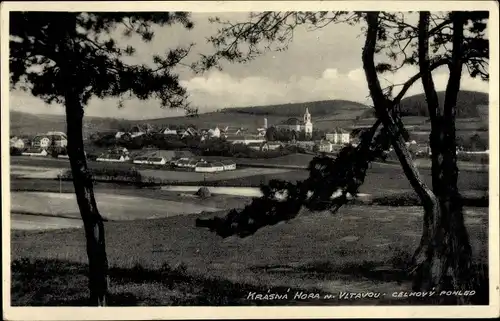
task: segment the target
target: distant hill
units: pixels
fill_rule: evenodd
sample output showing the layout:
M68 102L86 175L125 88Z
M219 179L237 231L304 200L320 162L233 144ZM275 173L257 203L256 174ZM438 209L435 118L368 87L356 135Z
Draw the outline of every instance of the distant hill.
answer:
M251 130L264 126L264 118L267 118L269 127L291 117L301 118L306 108L310 111L315 128L327 131L336 127L350 128L353 126L371 125L374 111L367 106L356 102L341 100L328 100L324 101L245 107L226 108L216 112L203 113L193 117L177 117L142 120L130 120L94 117L84 117L84 132L88 134L98 131L115 131L130 128L131 125L148 123L159 127L164 126L193 125L199 128L216 126L223 127L243 127ZM54 131L65 131L65 117L54 115L36 115L11 111L10 115L11 121L11 135L33 135L41 132ZM470 91L460 91L458 98L458 118L480 118L485 109L476 106L488 104L488 94ZM419 94L402 99L401 107L407 118L417 117L416 125L420 125L428 115L424 94ZM444 92L438 92L440 103L444 102Z
M481 117L480 112L477 107L481 105L489 105L489 96L487 93L472 91L467 91L463 90L458 93L457 102L457 118L472 118ZM401 111L406 116L421 116L428 117L429 115L426 100L424 94L420 94L404 98L401 102ZM445 92L443 91L437 92L440 105L440 108L443 108L445 97Z
M59 115L37 114L33 114L15 111L10 111L10 135L25 135L29 136L50 131L66 131L66 121L65 116ZM84 133L92 133L98 131L103 131L118 130L120 127L128 125L129 121L111 118L91 117L84 117Z
M489 111L481 107L481 106L489 104L489 96L487 93L472 91L466 91L464 90L459 92L457 99L457 118L480 118L484 117L483 113ZM428 109L426 101L425 94L422 93L404 98L401 102L401 112L404 117L418 116L425 117L429 117ZM437 92L441 110L443 107L446 92L442 91ZM370 118L374 117L374 112L371 110L365 113L362 118Z
M244 114L259 115L286 116L287 117L296 117L302 115L307 107L312 116L319 117L351 114L355 114L357 115L365 111L368 107L363 104L351 101L343 100L327 100L325 101L319 101L299 103L293 103L262 106L226 108L221 111L225 112L238 113Z
M282 104L261 106L241 107L226 108L216 112L205 113L192 117L177 117L156 119L152 119L144 121L153 125L184 125L191 124L199 127L216 126L223 127L227 126L242 127L253 129L264 126L264 118L267 118L269 127L291 117L302 118L306 108L309 108L315 128L327 130L336 126L343 126L347 124L351 125L352 121L365 113L368 108L367 106L356 102L341 100L328 100L311 102Z

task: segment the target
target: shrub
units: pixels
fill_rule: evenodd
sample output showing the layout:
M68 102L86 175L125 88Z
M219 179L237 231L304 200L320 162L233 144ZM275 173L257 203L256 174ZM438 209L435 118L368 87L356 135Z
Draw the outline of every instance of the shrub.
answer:
M23 151L24 150L14 147L10 147L10 155L13 156L21 156Z
M204 198L208 198L212 195L211 194L208 188L204 186L203 185L196 193L196 195L204 199Z

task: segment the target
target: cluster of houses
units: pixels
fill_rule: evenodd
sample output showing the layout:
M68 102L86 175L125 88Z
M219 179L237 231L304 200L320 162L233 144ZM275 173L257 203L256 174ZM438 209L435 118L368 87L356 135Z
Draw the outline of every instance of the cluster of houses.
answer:
M112 134L117 138L133 138L152 133L166 135L172 135L179 138L192 137L197 137L203 140L214 138L221 138L233 144L242 144L253 150L262 151L270 151L282 148L286 145L295 145L308 150L329 153L335 152L336 148L345 144L352 143L351 134L344 129L336 128L320 140L283 142L277 141L267 141L266 134L268 127L267 118L264 118L263 126L252 131L239 127L226 126L220 129L218 125L213 128L204 128L198 129L190 127L180 129L167 126L157 129L148 124L133 126L129 131L119 131ZM47 156L51 147L59 147L63 148L67 146L67 135L62 132L53 131L37 135L30 141L16 137L11 137L10 146L22 150L24 155L39 156ZM176 159L183 159L187 157L176 155L177 151L147 151L136 157L132 158L125 148L115 148L99 156L96 161L115 162L123 162L132 161L137 164L165 165ZM310 136L313 131L313 125L311 115L306 107L302 120L293 117L272 126L278 129L283 129L297 132L302 132Z
M22 155L33 156L47 156L49 148L53 147L58 148L66 148L68 141L67 136L64 132L56 131L50 131L44 134L39 134L31 139L23 138L15 136L10 138L10 148L14 148L18 150L22 151Z
M232 170L236 170L236 162L229 160L221 160L207 161L194 156L190 151L176 151L170 150L146 149L135 155L133 155L125 148L120 147L108 150L108 151L102 154L95 160L99 162L116 162L120 163L129 162L140 165L153 165L162 166L167 165L178 169L191 170L197 172L212 173Z

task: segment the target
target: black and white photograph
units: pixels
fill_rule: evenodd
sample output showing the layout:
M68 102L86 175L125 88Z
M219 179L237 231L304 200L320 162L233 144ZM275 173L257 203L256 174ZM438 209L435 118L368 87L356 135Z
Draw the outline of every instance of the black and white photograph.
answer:
M417 316L424 317L474 315L499 316L498 128L498 4L493 1L456 2L340 1L125 2L6 2L2 4L2 202L4 317L9 320L104 319L171 319L170 309L185 307L184 318L224 318L228 307L232 318L305 317L336 317L343 308L345 316ZM137 315L106 307L137 308ZM41 315L34 315L27 307L39 307ZM148 307L164 309L148 315Z

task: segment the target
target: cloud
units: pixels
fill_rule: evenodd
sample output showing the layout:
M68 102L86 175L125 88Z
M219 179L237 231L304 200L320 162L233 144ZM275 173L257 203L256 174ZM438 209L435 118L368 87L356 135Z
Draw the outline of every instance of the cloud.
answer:
M326 68L318 77L304 76L293 76L283 80L262 76L236 77L220 71L216 71L180 82L186 88L190 96L190 101L193 106L197 106L201 112L212 111L223 108L237 107L336 99L350 100L371 105L363 69L359 68L343 73L335 68ZM140 119L180 116L184 115L182 110L161 109L158 101L140 101L136 99L127 100L123 108L117 109L117 100L113 99L100 100L92 99L86 109L86 115L93 116ZM64 114L64 109L60 106L55 105L49 106L26 93L14 92L11 96L11 109L28 112ZM392 83L397 84L405 82L408 78L417 73L417 69L412 67L406 67L394 74L380 75L381 86L385 87ZM461 89L488 92L488 83L472 78L464 70ZM445 67L437 70L433 73L436 90L445 90L448 77L447 69ZM419 80L410 88L406 96L424 92L421 84ZM395 87L394 94L398 93L401 87Z
M333 99L345 99L369 104L368 90L364 72L362 68L353 69L346 73L342 73L337 69L327 67L319 77L299 77L293 76L286 80L277 80L266 77L254 77L236 78L222 72L213 72L201 77L196 77L182 82L190 94L193 104L199 106L203 109L210 110L235 106L253 106L258 105ZM397 73L380 76L381 85L385 87L391 84L401 84L419 71L415 68L409 67L400 69ZM472 79L465 70L462 79L461 90L473 90L488 92L488 84L478 79ZM447 68L442 68L433 72L435 85L438 91L445 90L448 77ZM421 84L418 80L410 89L405 96L422 93L423 89ZM394 93L398 93L401 87L395 86Z

